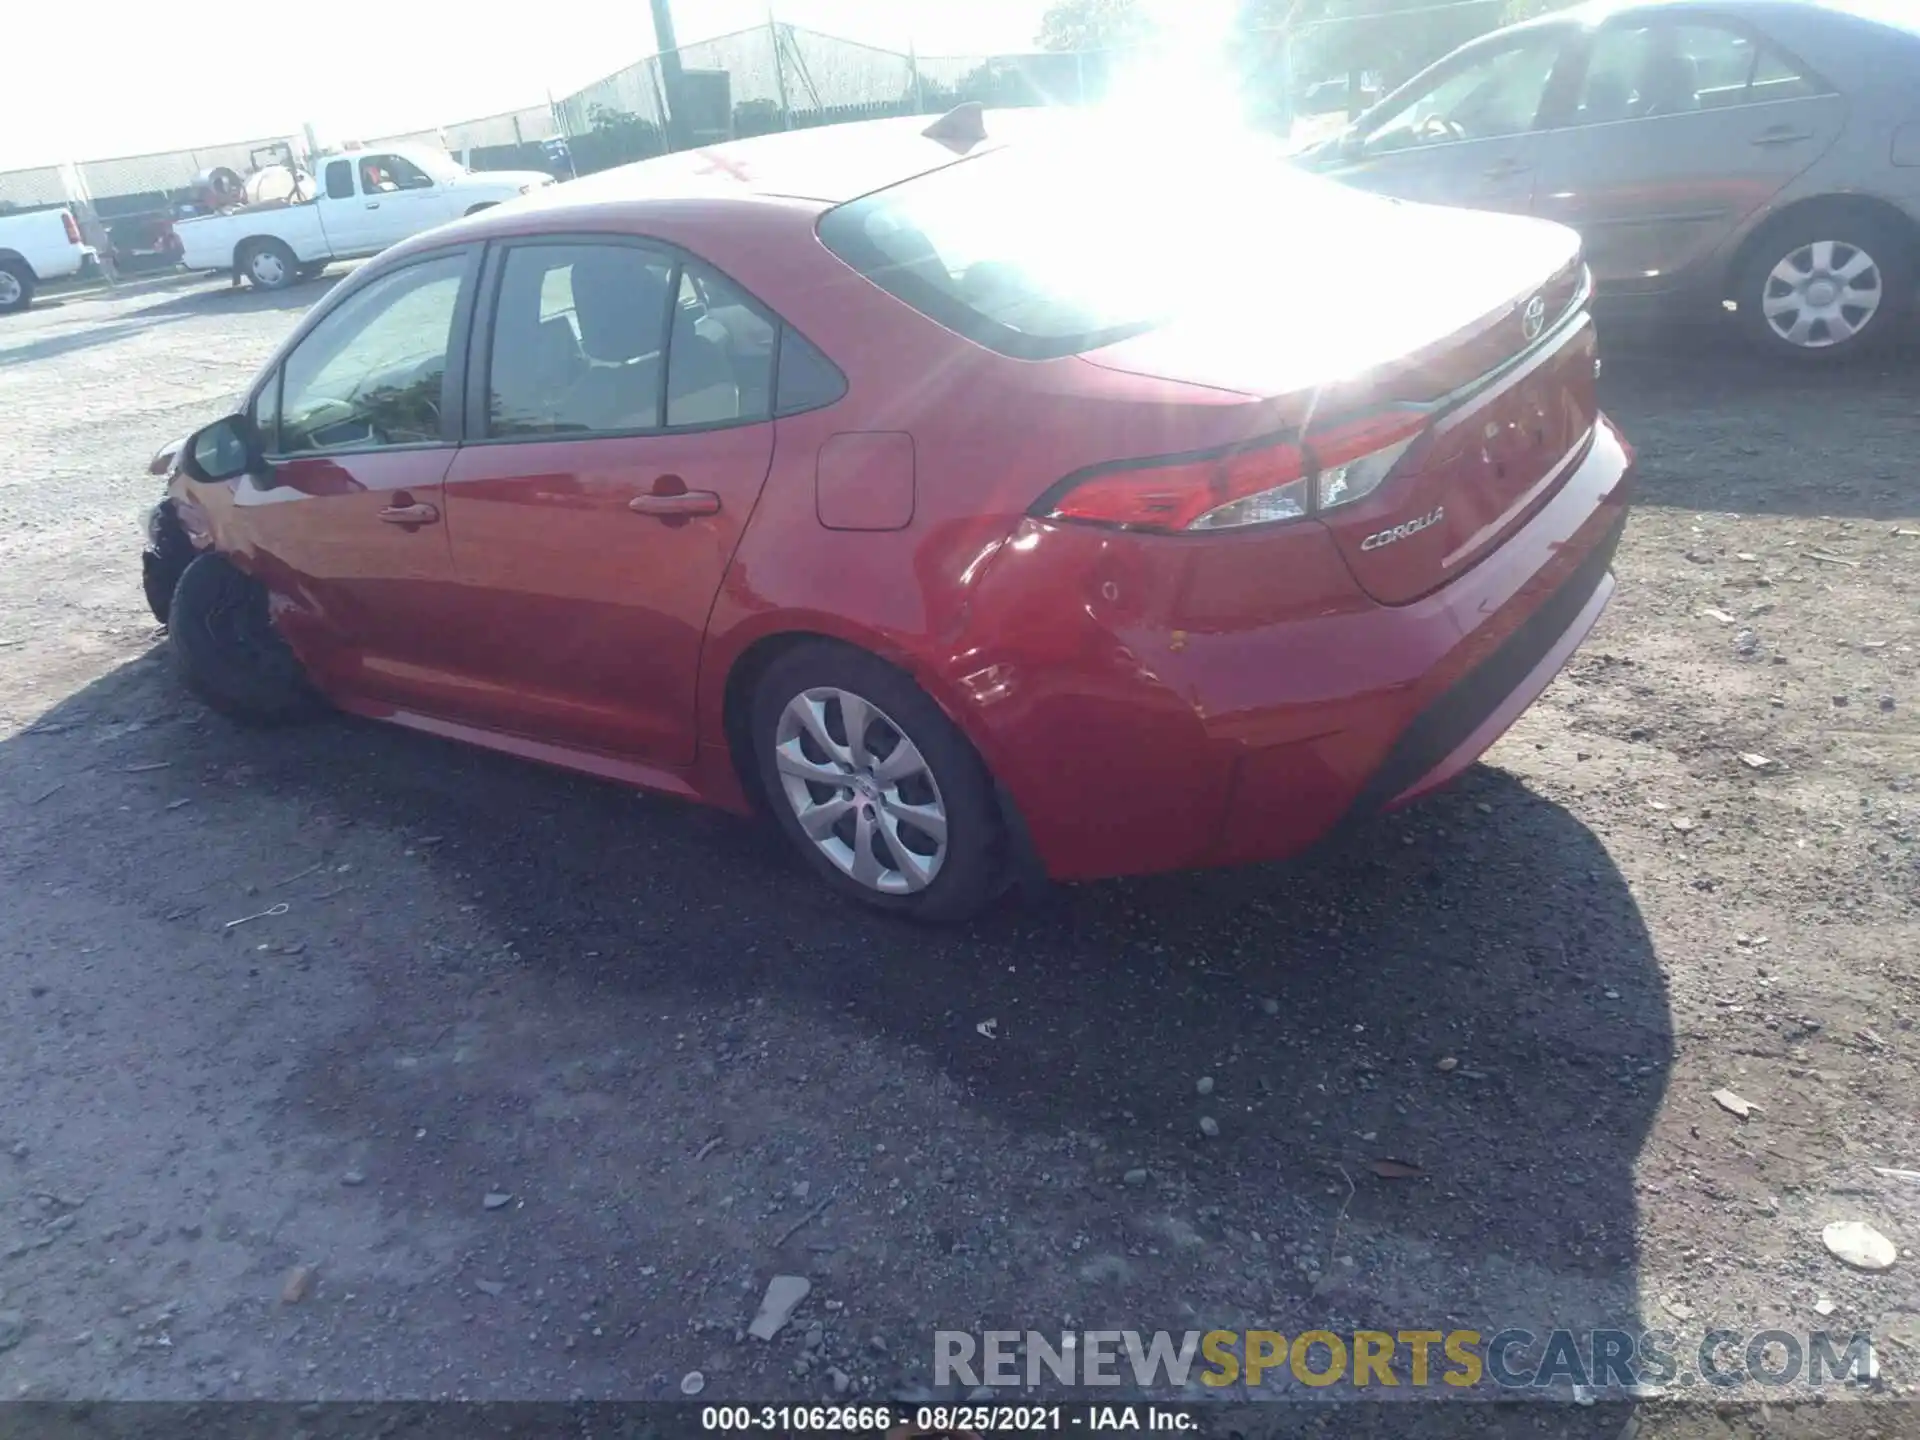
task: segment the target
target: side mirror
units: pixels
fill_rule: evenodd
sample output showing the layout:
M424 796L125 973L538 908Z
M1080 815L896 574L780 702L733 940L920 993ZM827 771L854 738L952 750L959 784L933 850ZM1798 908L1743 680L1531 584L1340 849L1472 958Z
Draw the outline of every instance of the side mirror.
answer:
M262 450L255 428L247 416L235 415L215 422L196 432L185 444L180 462L181 468L190 479L200 483L224 483L259 468Z

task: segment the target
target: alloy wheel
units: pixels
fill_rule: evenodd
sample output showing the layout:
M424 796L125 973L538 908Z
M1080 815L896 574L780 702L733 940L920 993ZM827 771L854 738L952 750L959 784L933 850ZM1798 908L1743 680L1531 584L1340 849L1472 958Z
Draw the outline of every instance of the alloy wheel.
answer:
M8 270L0 268L0 309L18 304L22 294L22 288L18 277Z
M774 758L784 796L804 833L835 867L859 884L880 894L903 895L923 890L935 879L947 854L947 812L937 781L919 749L891 717L861 696L837 687L814 687L795 696L782 711L774 736Z
M1850 340L1871 324L1885 299L1881 268L1866 250L1843 241L1819 240L1799 246L1773 266L1762 289L1761 306L1766 325L1783 341L1802 349L1826 349Z

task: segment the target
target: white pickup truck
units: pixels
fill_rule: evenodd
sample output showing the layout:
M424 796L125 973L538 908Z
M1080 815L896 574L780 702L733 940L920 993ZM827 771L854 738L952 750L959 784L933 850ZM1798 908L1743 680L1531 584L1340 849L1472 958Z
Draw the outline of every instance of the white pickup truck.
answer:
M232 273L259 289L276 290L318 272L332 261L370 256L409 236L555 182L543 172L468 171L446 154L427 147L395 146L379 150L350 150L316 157L312 175L301 173L287 198L175 222L175 232L183 246L182 263L189 269Z
M24 310L31 304L36 288L45 281L69 277L99 268L97 250L84 242L79 225L69 209L62 207L12 215L0 215L0 314Z

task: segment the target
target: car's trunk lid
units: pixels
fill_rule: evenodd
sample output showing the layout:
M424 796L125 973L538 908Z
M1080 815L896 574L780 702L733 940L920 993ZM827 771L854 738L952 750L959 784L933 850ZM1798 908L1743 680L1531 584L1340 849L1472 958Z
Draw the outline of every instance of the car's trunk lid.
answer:
M1365 497L1320 511L1363 589L1382 603L1405 603L1434 590L1492 550L1546 500L1575 463L1596 419L1594 336L1585 312L1587 279L1574 232L1532 220L1400 203L1339 190L1327 226L1275 238L1270 266L1224 301L1213 285L1210 304L1184 304L1155 329L1085 355L1094 365L1247 394L1267 427L1301 427L1309 450L1331 465L1354 421L1400 408L1425 418L1422 432L1384 480Z

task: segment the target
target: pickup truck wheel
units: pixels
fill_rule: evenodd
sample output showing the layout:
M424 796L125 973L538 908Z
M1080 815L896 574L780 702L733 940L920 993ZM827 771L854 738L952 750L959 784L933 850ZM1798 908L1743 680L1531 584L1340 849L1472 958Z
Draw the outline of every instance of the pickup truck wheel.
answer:
M31 303L35 286L35 275L23 262L12 260L0 261L0 313L13 313L25 310Z
M288 246L276 239L262 239L247 243L240 258L239 268L254 288L266 291L277 291L291 285L297 277L299 268L296 257Z

